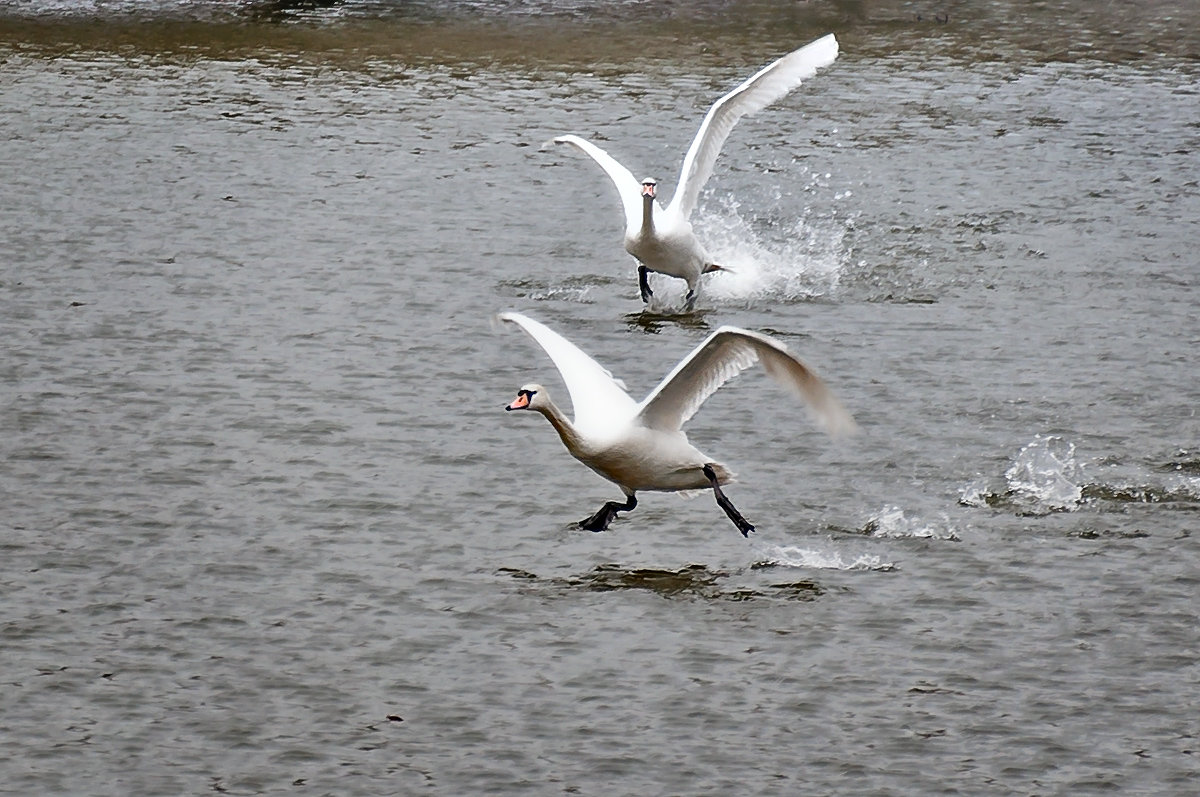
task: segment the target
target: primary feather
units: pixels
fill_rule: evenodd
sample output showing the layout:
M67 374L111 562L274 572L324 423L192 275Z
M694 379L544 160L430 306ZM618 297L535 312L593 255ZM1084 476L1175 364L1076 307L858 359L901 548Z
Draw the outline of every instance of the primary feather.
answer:
M823 67L832 63L838 55L838 44L833 34L828 34L770 64L713 104L706 115L684 159L675 193L667 209L687 218L694 209L702 188L711 175L718 155L732 129L743 116L754 114L784 96Z
M666 431L680 429L710 396L729 380L760 361L769 375L805 401L818 424L833 436L854 430L852 419L817 375L779 343L760 333L724 325L714 332L673 369L639 406L639 419L645 426Z

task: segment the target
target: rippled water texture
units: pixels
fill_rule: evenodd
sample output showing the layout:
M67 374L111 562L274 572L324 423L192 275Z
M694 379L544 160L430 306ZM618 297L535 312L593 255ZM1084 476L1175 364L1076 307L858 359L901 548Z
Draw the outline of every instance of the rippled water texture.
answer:
M0 1L0 666L0 793L25 794L1186 794L1198 783L1200 374L1200 22L1196 4L760 2L730 3L76 3ZM501 411L519 385L539 380L566 398L549 361L525 336L490 323L503 308L529 313L576 341L642 396L713 327L732 323L777 336L819 371L859 421L858 437L830 443L762 372L748 372L712 397L688 428L693 441L740 473L728 494L759 531L744 540L711 500L650 493L602 535L572 525L620 493L572 460L540 417ZM707 105L770 58L831 30L843 44L840 60L790 96L735 128L694 219L701 238L734 273L712 276L695 315L679 316L680 286L656 278L656 304L642 308L610 184L590 161L540 144L564 131L591 137L670 196L680 159Z

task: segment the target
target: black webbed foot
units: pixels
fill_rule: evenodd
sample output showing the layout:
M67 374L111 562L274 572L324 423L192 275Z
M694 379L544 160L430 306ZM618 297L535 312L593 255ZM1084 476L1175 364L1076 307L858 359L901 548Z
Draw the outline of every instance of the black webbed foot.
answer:
M637 503L635 495L629 495L628 500L624 505L611 501L607 502L593 515L579 522L580 528L594 532L603 532L616 517L619 511L629 511L635 508Z
M710 482L718 505L735 525L745 538L749 533L755 531L755 527L747 521L725 495L721 489L714 470L710 463L703 466L702 471Z

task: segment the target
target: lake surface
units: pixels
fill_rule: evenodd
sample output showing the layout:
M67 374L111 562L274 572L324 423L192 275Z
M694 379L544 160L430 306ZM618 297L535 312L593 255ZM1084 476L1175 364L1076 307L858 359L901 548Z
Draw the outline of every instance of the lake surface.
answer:
M0 794L1187 794L1200 776L1200 73L1200 7L1194 4L757 2L676 7L641 2L32 3L0 1L0 669ZM740 473L726 492L759 531L744 540L705 493L688 500L653 492L599 535L572 525L621 493L570 458L542 418L502 412L520 385L539 380L567 399L549 359L525 336L490 320L510 308L550 324L613 370L639 399L713 328L730 323L774 335L820 372L861 426L857 437L832 442L757 368L716 393L687 427L692 441ZM708 104L768 61L829 31L842 43L838 62L732 132L693 222L704 243L734 273L710 276L695 314L679 315L682 286L654 277L658 302L643 308L611 184L589 159L540 145L561 132L589 136L671 196L680 160Z

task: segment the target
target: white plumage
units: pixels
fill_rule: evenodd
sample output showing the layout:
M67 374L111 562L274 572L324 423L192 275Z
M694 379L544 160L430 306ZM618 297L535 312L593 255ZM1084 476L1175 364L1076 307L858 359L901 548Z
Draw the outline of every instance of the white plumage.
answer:
M688 284L687 309L691 310L695 303L701 274L722 269L712 259L694 234L689 219L726 139L740 118L758 111L787 94L837 57L838 45L834 36L829 34L771 63L714 103L705 116L684 158L675 192L670 203L664 208L657 200L657 182L649 177L639 183L628 169L599 147L576 135L563 135L553 139L554 143L572 145L593 159L605 172L616 187L624 208L626 223L624 239L625 249L639 261L639 283L643 300L649 302L651 293L646 276L650 271L684 279Z
M541 384L525 384L507 410L534 410L546 416L570 453L598 474L619 486L627 497L626 505L610 502L580 525L595 531L606 528L618 511L628 511L636 505L635 493L640 490L671 491L712 488L720 506L744 534L752 529L719 489L734 478L728 468L690 445L682 428L708 397L735 375L761 361L767 373L806 401L815 420L832 435L853 432L855 423L818 376L778 342L758 332L722 325L683 359L642 402L636 403L608 370L553 330L517 312L504 312L497 318L518 325L546 351L562 376L574 406L574 420L567 419Z

